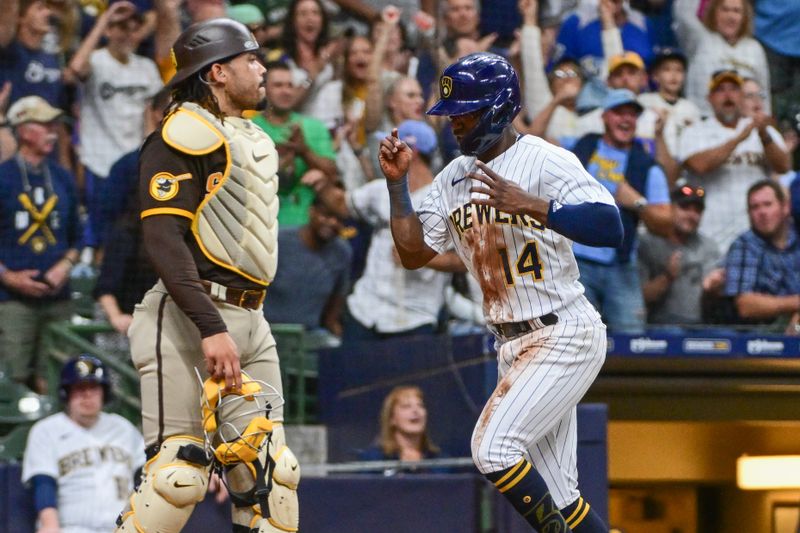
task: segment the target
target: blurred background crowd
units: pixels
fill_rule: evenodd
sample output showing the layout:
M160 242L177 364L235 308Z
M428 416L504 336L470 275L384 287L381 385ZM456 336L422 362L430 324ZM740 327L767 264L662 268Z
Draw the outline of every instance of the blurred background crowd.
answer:
M521 133L537 135L572 152L614 195L626 220L627 240L619 249L576 248L583 284L613 332L640 333L648 328L755 327L795 334L800 308L800 252L794 227L798 132L800 117L800 3L773 0L392 0L185 0L0 0L0 191L0 358L13 378L41 391L46 387L36 355L38 336L48 322L72 317L76 294L90 295L97 303L93 320L107 320L119 334L99 339L123 350L134 306L155 279L138 241L138 146L159 124L170 98L162 86L175 73L169 47L185 26L224 15L248 25L261 46L265 63L267 105L249 116L274 139L280 155L280 263L263 308L270 322L301 324L327 344L418 334L474 332L482 328L481 296L454 255L415 272L400 267L388 229L388 202L375 159L379 139L396 126L415 154L410 173L412 195L424 196L435 174L459 153L448 123L424 114L430 100L438 97L438 74L452 60L478 50L509 57L522 77L525 106L514 124ZM317 195L334 184L337 194Z
M0 0L0 401L15 382L25 392L11 421L29 423L52 409L27 404L29 391L61 395L65 407L93 393L94 421L103 403L102 387L59 386L43 344L48 326L61 323L111 325L92 337L93 350L122 356L105 360L118 375L129 371L126 334L136 305L156 280L140 242L138 148L167 112L171 95L163 87L175 72L170 46L188 24L228 16L250 27L264 54L267 104L247 116L272 137L279 151L279 274L268 289L263 311L271 324L299 324L313 347L444 333L451 336L485 332L480 290L453 253L443 254L425 268L412 272L402 269L389 231L389 197L375 158L379 140L395 127L414 152L408 178L413 202L420 203L436 174L460 152L448 122L424 114L439 94L439 72L455 59L480 50L507 56L520 75L525 103L514 127L567 149L613 194L622 214L627 238L617 250L574 246L583 285L613 334L712 332L719 337L740 330L800 335L800 247L796 227L800 220L800 2L777 0L317 0ZM427 412L420 388L395 387L380 410L380 435L360 458L417 460L446 456L427 435ZM19 457L27 430L8 433L0 447L7 457ZM300 381L285 381L289 403ZM278 340L282 360L292 350Z

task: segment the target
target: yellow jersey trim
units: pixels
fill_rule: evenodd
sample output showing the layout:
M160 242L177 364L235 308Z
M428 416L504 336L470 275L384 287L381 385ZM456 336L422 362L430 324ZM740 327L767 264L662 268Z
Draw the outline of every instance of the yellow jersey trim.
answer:
M221 260L213 256L203 244L199 232L199 216L194 216L191 228L192 232L199 247L204 256L210 261L219 266L236 273L248 280L265 287L270 284L265 280L258 278L246 273L240 269ZM209 192L197 208L196 213L199 213L222 188L229 177L232 161L230 146L221 133L217 132L225 149L226 165L218 184L215 189ZM198 120L203 122L209 127L217 131L217 128L210 123L204 118L194 113Z
M143 219L150 216L157 215L175 215L184 217L192 220L195 218L195 214L190 211L178 208L164 207L159 208L153 208L145 210L141 213L140 218Z

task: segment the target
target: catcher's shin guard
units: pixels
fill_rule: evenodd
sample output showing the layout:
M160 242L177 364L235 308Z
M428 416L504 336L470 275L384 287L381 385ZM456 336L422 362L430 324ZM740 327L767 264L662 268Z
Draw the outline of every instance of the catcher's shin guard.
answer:
M260 451L257 463L240 463L226 467L226 475L233 504L233 524L248 528L241 530L260 533L283 533L297 531L299 523L299 510L297 494L297 488L300 478L300 469L297 459L286 445L283 424L275 424L268 443ZM261 493L268 491L266 498L268 512L265 516L262 512L262 502Z
M117 533L140 533L144 532L179 533L189 518L196 504L204 499L206 493L211 461L207 457L201 439L187 436L168 437L161 445L157 454L145 464L141 484L131 497L128 506L117 520Z
M223 466L233 508L234 531L250 533L290 533L298 530L299 514L296 491L300 476L299 465L294 455L286 445L282 423L270 421L266 416L282 399L275 389L263 382L252 379L243 372L243 385L240 391L225 391L223 382L208 379L204 383L204 394L202 402L205 436L219 464Z

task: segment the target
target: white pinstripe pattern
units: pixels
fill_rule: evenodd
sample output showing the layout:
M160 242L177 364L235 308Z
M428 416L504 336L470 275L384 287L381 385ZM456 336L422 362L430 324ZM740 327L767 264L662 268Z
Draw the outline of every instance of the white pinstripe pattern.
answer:
M598 313L584 297L570 240L526 218L494 213L481 217L476 206L470 203L471 180L462 178L475 168L475 158L460 157L449 164L435 179L430 193L419 210L427 244L440 253L452 243L472 274L479 280L484 296L484 313L489 323L515 322L534 319L552 312L558 314L559 322L498 345L499 381L476 426L472 441L473 458L481 473L496 472L512 466L524 457L531 461L546 482L557 505L562 508L578 498L576 458L576 406L597 375L605 358L606 344L605 328ZM492 170L534 195L566 205L588 202L615 203L608 191L587 173L574 155L533 136L525 136L488 164ZM541 267L539 279L525 271L530 264L533 242ZM522 273L515 268L521 259ZM503 252L507 257L507 267L503 263ZM507 283L510 270L512 283Z
M598 374L605 358L606 346L606 330L598 314L583 296L561 313L557 325L548 326L502 344L498 348L498 386L484 408L473 434L472 451L476 465L482 473L495 472L515 465L523 456L532 462L547 484L558 507L563 508L578 498L576 458L576 406Z
M563 308L583 293L583 288L578 281L578 270L572 251L572 241L546 228L535 229L532 224L490 223L472 224L476 218L475 207L470 201L471 180L462 178L469 172L475 170L475 158L462 156L450 163L436 178L429 194L418 211L424 228L426 244L440 253L447 249L451 241L467 267L480 283L484 294L484 313L489 323L529 320ZM532 194L567 205L585 202L599 202L614 205L614 200L605 188L586 172L573 154L533 136L525 136L504 153L486 164L505 179L514 181ZM536 281L531 274L518 276L514 270L526 243L532 241L536 243L543 269L543 280ZM513 285L507 286L498 253L505 247L514 279ZM500 214L505 221L509 215Z

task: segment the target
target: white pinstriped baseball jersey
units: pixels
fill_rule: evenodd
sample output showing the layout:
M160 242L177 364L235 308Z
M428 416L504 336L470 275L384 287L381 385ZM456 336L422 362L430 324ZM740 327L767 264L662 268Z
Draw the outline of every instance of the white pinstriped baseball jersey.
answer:
M133 474L145 461L143 437L131 423L117 414L101 413L95 425L89 428L81 427L64 413L58 413L35 423L30 432L23 461L22 481L26 482L36 475L45 475L56 479L58 486L58 510L62 533L105 533L113 530L116 518L125 505L133 485Z
M584 290L578 280L579 272L572 251L572 241L527 216L514 216L470 203L470 189L472 182L465 174L477 170L475 157L461 156L450 163L436 177L429 194L418 211L428 246L440 253L448 248L450 240L470 272L479 281L484 297L484 313L488 323L515 322L537 318L565 307L580 297ZM536 196L567 206L587 202L616 205L610 193L585 170L573 154L532 135L519 137L515 144L487 164L490 169Z

